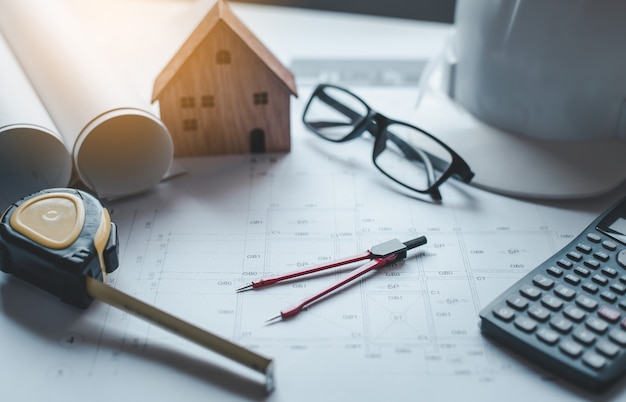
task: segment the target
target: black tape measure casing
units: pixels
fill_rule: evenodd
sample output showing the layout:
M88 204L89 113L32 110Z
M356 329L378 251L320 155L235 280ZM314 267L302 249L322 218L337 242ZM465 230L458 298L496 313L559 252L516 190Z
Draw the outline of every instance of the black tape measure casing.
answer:
M118 239L116 225L110 221L108 212L97 198L83 191L75 189L58 188L44 190L27 196L11 205L5 212L0 220L0 269L35 285L57 296L64 302L83 309L87 307L93 299L86 290L85 277L89 276L102 281L104 274L114 271L119 266L118 251Z

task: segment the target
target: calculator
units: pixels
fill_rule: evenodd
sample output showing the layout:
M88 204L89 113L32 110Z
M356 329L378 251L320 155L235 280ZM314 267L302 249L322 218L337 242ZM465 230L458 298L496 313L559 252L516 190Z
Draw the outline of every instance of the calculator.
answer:
M599 216L571 242L518 281L483 309L480 313L480 325L483 333L557 375L589 390L600 392L626 373L626 197Z

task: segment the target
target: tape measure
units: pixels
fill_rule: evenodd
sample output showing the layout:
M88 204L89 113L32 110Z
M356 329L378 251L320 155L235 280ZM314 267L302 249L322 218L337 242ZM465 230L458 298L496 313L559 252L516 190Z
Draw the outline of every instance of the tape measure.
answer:
M267 358L191 324L103 283L107 274L119 267L117 226L110 220L109 212L97 198L81 190L58 188L43 190L28 196L11 205L0 219L0 270L12 274L57 296L67 303L85 310L94 298L158 325L263 374L265 379L265 387L268 392L274 388L273 361Z
M0 269L27 281L57 296L64 302L83 309L88 307L94 298L88 293L85 284L85 277L91 277L103 282L107 274L115 270L119 266L118 251L118 240L116 226L110 219L108 211L97 198L83 191L75 189L58 188L44 190L30 195L11 205L0 219Z

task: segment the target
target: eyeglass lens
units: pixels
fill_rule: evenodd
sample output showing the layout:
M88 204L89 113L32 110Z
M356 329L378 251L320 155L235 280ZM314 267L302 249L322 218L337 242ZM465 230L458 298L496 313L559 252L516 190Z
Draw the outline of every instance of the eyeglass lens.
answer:
M450 167L453 158L449 151L436 140L414 127L402 123L392 122L385 126L381 132L374 121L366 128L372 135L377 136L383 135L386 140L383 146L376 147L373 155L374 163L386 175L396 181L417 191L426 191L432 187ZM360 125L370 112L369 107L353 94L339 88L326 86L312 97L304 116L304 122L319 135L330 141L341 141L350 135Z
M331 141L339 141L351 134L358 125L367 117L369 110L368 106L359 99L350 93L340 89L332 87L325 87L312 98L304 115L304 122L319 135Z
M416 190L425 191L431 188L449 168L452 162L452 156L445 147L435 140L414 127L399 123L391 123L385 128L386 140L384 149L375 152L374 159L376 166L388 176L396 181Z

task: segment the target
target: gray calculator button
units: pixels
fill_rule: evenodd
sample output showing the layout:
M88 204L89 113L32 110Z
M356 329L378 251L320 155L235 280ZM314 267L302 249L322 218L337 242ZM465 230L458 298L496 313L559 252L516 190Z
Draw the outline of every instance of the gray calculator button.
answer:
M577 250L583 253L588 254L592 251L592 247L588 245L583 243L579 243L576 247Z
M549 274L555 277L559 277L563 274L563 270L560 268L552 266L546 270L548 274Z
M604 248L610 251L614 251L617 249L617 245L614 242L606 240L602 244Z
M565 274L564 280L570 284L575 286L579 284L581 281L580 277L573 275L575 274L569 273L566 276Z
M530 285L524 284L519 290L522 295L532 300L537 300L541 295L541 291L538 289Z
M593 254L595 258L603 262L607 262L609 259L609 255L602 251L599 251Z
M601 271L603 274L611 278L615 278L616 277L618 273L617 270L611 267L603 267Z
M605 358L596 353L592 351L588 351L583 355L582 359L585 364L595 370L600 370L606 365L607 361Z
M507 322L511 321L514 317L515 313L512 309L505 306L497 306L497 307L493 309L493 314L498 318L503 321Z
M564 353L569 356L573 358L575 358L581 355L583 350L583 347L579 344L569 340L563 340L559 345L559 349Z
M601 319L594 316L590 316L586 321L585 324L587 327L597 333L602 334L606 332L608 328L608 324L606 321L602 320Z
M614 329L610 331L608 335L610 340L619 345L623 347L626 347L626 332L623 331L618 329Z
M576 300L576 304L580 307L581 307L588 311L592 311L596 309L598 305L597 301L585 295L580 295Z
M555 345L559 340L559 334L556 332L544 327L543 327L538 330L536 334L537 338L546 343L550 345Z
M588 240L594 243L600 243L602 237L595 233L588 233L586 236Z
M591 294L595 294L598 292L599 288L596 284L589 282L583 283L582 288L582 289Z
M557 261L557 266L558 264L561 268L570 269L573 265L574 264L570 261L565 259L561 259Z
M615 283L610 286L610 288L611 290L616 293L620 295L624 295L626 292L626 287L624 284L620 283Z
M570 305L567 305L563 311L563 314L568 318L576 322L580 322L585 318L586 314L583 310L580 309Z
M554 281L551 279L543 275L539 274L533 278L533 284L545 290L547 290L551 289L554 285Z
M516 319L515 319L514 323L517 328L525 332L530 333L534 331L537 327L537 323L533 320L527 317L521 316Z
M608 283L608 278L605 277L599 274L597 274L592 277L592 279L593 281L598 284L604 286Z
M554 316L550 321L550 326L560 332L565 334L572 330L573 325L570 321L565 318L561 316Z
M600 262L596 260L592 259L591 259L584 261L584 265L590 268L595 270L599 268L600 266Z
M577 275L584 277L588 277L590 275L591 271L585 267L579 266L575 268L574 271Z
M603 300L608 302L611 303L615 303L617 300L617 295L609 291L605 291L601 293L600 296Z
M581 261L583 257L582 254L576 251L571 251L566 254L566 255L569 259L576 262L580 262Z
M585 328L580 327L576 329L575 329L572 335L573 335L574 339L580 343L587 346L591 345L594 341L595 341L596 337L592 332L585 329Z
M566 286L560 284L555 287L554 292L556 295L566 300L571 300L575 297L576 293L577 292L573 289Z
M600 340L596 345L596 350L600 353L607 357L612 358L616 357L620 351L619 347L613 343L609 342L605 340Z
M529 303L527 299L519 295L515 294L514 294L510 296L506 299L506 301L507 305L519 311L523 311L527 307Z
M528 313L531 317L538 321L543 322L547 321L549 319L550 315L550 311L538 305L534 305L529 308Z
M541 299L541 303L546 307L554 311L558 311L563 306L563 302L558 298L548 294Z

